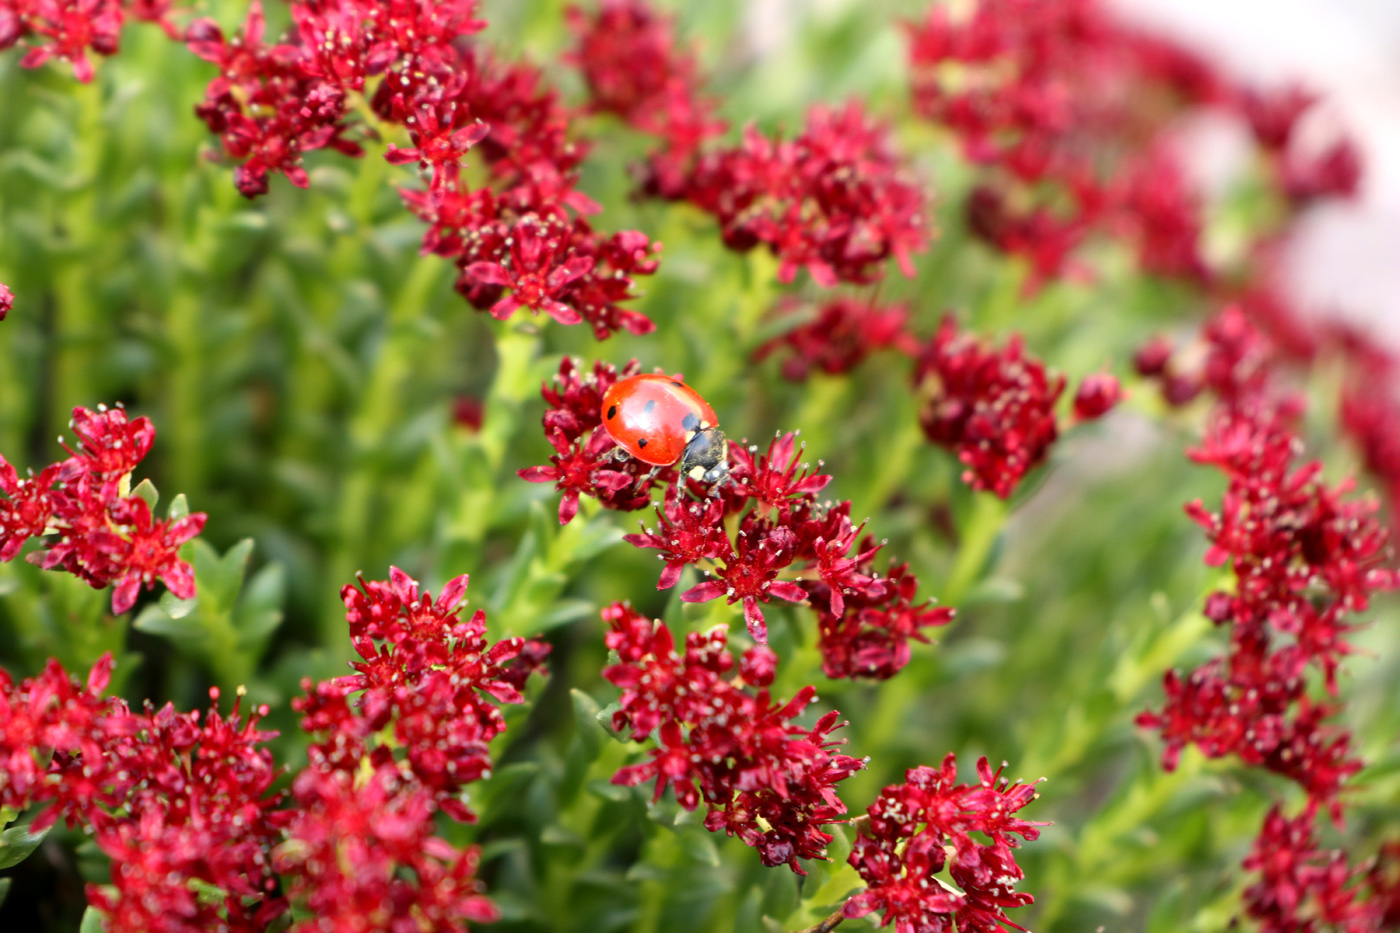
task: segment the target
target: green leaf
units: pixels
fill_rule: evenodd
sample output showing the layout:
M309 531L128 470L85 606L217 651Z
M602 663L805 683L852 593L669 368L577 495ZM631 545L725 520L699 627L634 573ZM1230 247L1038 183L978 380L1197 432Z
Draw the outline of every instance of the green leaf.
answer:
M102 933L106 928L105 923L106 917L103 912L89 905L85 911L80 926L79 933Z
M719 853L711 833L706 830L695 828L679 834L682 850L691 860L713 867L719 867L720 863Z
M25 860L42 842L49 830L33 833L29 832L29 824L9 828L0 833L0 870L10 868Z
M796 874L785 868L769 872L764 888L761 910L765 917L785 919L795 910L799 902L799 890Z
M634 796L632 788L612 783L608 778L598 778L589 781L586 786L588 791L593 795L612 802L623 802Z
M189 615L198 605L198 595L187 600L178 597L166 589L161 596L158 603L160 610L173 619L182 619Z
M596 718L598 722L609 736L619 743L626 744L631 741L629 733L615 731L613 727L613 715L621 709L620 701L614 701L599 711Z
M234 616L234 625L238 632L241 648L261 648L262 644L283 621L284 614L281 608L285 597L286 583L285 570L280 563L272 563L261 569L245 587Z
M252 538L245 538L229 549L220 560L216 577L211 583L215 590L214 605L219 608L228 608L234 605L246 574L247 566L254 544Z
M564 599L555 601L553 609L540 617L536 621L536 633L542 633L554 628L573 623L594 614L597 610L596 604L590 600L580 599Z
M132 490L131 495L140 498L145 501L153 513L159 501L159 494L155 487L149 479L145 479Z
M168 509L167 516L170 521L177 521L186 517L191 513L188 504L185 494L180 493L173 498Z
M541 842L550 845L556 845L579 849L585 849L588 841L580 834L559 824L552 824L544 829L540 836Z
M180 619L173 618L157 606L147 606L133 624L134 628L145 633L170 639L181 643L187 647L192 647L208 639L208 633L194 620Z
M600 708L598 704L592 697L580 690L574 688L571 693L576 726L576 736L581 746L587 761L591 762L596 759L601 749L604 732L599 722Z
M1019 601L1024 598L1024 586L1018 581L1003 577L990 577L980 581L970 589L957 608L969 608L975 606L1005 604Z

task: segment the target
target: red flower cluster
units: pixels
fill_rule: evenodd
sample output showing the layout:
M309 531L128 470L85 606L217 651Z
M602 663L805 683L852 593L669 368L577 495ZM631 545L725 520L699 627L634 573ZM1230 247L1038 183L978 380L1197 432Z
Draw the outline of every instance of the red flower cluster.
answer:
M156 430L145 417L129 421L122 406L109 410L102 405L97 412L75 407L70 425L79 439L79 449L67 459L47 466L37 475L22 476L0 455L0 489L8 498L0 500L0 561L11 561L31 537L54 536L47 549L31 553L27 559L47 569L61 569L76 575L96 589L114 584L112 610L118 615L131 609L142 586L152 590L158 578L178 597L186 600L196 595L192 567L177 556L180 547L199 533L207 517L202 512L176 519L156 520L146 500L126 493L132 472L150 450Z
M633 277L655 272L657 246L635 230L606 235L595 231L581 215L598 207L575 187L587 147L570 136L571 115L530 65L498 63L486 50L463 42L484 27L474 1L338 0L330 3L293 2L293 30L279 45L264 43L264 19L256 3L241 34L228 40L209 19L193 23L185 39L193 52L221 67L197 112L240 165L235 182L248 198L267 192L269 173L282 172L296 186L307 186L302 154L329 147L352 157L363 153L351 132L349 96L363 93L380 121L405 128L411 147L388 146L386 160L398 165L417 164L429 183L426 190L402 190L407 206L429 225L422 251L453 259L461 273L456 287L473 306L503 320L523 306L568 325L587 320L601 339L619 328L642 334L654 328L649 319L618 304L633 297ZM474 148L481 153L491 182L477 191L465 185L461 170L463 158ZM366 82L379 78L371 93Z
M463 621L459 609L469 581L465 574L450 581L435 600L397 567L388 582L366 581L342 589L352 641L362 660L352 665L358 673L314 685L304 680L306 695L292 704L303 716L302 727L314 735L307 768L293 783L292 795L299 807L277 856L278 871L294 875L288 895L313 910L314 918L292 928L304 933L389 928L393 919L414 915L433 930L463 931L465 919L490 923L498 915L475 879L477 851L457 849L435 834L434 817L439 810L460 821L476 820L462 798L462 788L490 773L489 741L506 728L500 710L488 701L519 704L525 677L540 667L548 647L514 638L488 644L483 611Z
M725 132L726 124L714 115L715 104L700 94L694 56L687 50L677 49L672 20L656 12L644 0L601 0L593 17L574 6L566 14L579 43L568 59L580 69L589 90L591 110L615 114L637 129L661 137L664 146L649 157L642 171L642 190L649 195L673 200L683 198L694 159L707 141Z
M0 321L3 321L9 312L13 309L14 301L14 296L10 288L3 283L0 283Z
M559 523L566 524L577 514L579 495L595 497L604 507L627 512L649 506L651 489L676 481L675 470L666 468L649 477L651 467L632 458L617 459L615 452L621 453L601 422L602 398L617 379L640 371L634 360L619 373L612 365L597 361L591 373L581 373L576 362L566 356L553 383L543 384L542 395L549 406L542 419L546 436L555 449L548 466L537 466L518 470L519 477L531 482L553 482L563 495L559 507Z
M1297 209L1321 199L1337 197L1350 198L1356 194L1361 178L1361 159L1354 142L1338 132L1322 147L1308 146L1296 131L1298 125L1314 108L1319 98L1301 87L1290 85L1272 89L1243 91L1240 95L1240 109L1272 171L1277 185Z
M713 115L713 105L699 94L693 56L677 48L671 23L640 0L605 0L594 17L572 9L569 19L579 41L571 59L580 66L591 93L593 110L615 113L638 129L661 137L664 147L648 159L641 188L649 196L688 201L717 218L725 245L746 252L763 242L781 261L779 280L788 283L803 266L825 288L844 282L864 284L881 278L885 259L893 256L906 275L913 275L911 255L926 248L929 236L926 195L889 142L887 127L866 115L856 100L837 110L819 106L810 110L804 131L790 142L767 138L749 126L739 146L715 148L706 145L726 128Z
M55 57L69 61L79 81L90 82L94 74L94 66L87 56L89 50L107 57L118 51L121 28L126 16L160 24L172 37L177 31L169 20L171 0L52 0L0 0L0 53L23 40L28 40L29 50L21 61L21 67L36 68Z
M1334 930L1346 933L1375 933L1396 928L1397 887L1394 879L1385 877L1383 866L1396 863L1381 858L1369 871L1351 867L1343 850L1324 851L1318 848L1315 805L1310 805L1294 819L1284 817L1277 806L1271 809L1253 849L1242 865L1248 870L1259 873L1259 881L1244 890L1246 914L1258 922L1261 933L1293 933L1305 930Z
M1227 101L1230 90L1205 62L1178 47L1118 23L1101 4L1079 0L980 0L970 12L956 19L946 6L934 5L922 23L909 25L912 94L916 112L956 133L970 162L989 167L967 205L969 229L1003 251L1025 255L1033 268L1030 286L1073 269L1069 256L1096 229L1135 240L1144 269L1203 281L1209 274L1199 254L1200 208L1175 159L1164 149L1165 130L1182 109Z
M357 673L314 685L304 680L307 695L293 702L303 716L303 728L319 736L310 749L311 765L325 771L344 771L353 778L366 761L375 768L387 768L407 792L427 788L431 805L459 821L473 822L476 817L459 797L463 786L490 773L488 743L506 727L499 709L486 698L502 703L520 703L525 675L539 667L549 648L518 637L487 643L485 612L479 609L466 621L459 617L469 578L465 574L448 582L436 601L396 566L388 582L360 580L360 588L348 585L342 589L352 643L362 660L352 664Z
M1163 767L1173 769L1182 746L1192 742L1211 758L1232 754L1297 782L1309 796L1305 811L1292 820L1272 810L1244 867L1259 877L1245 892L1246 912L1270 932L1310 929L1379 930L1397 895L1384 858L1368 872L1351 868L1344 852L1318 852L1314 816L1324 806L1341 823L1343 783L1362 768L1348 732L1326 722L1340 707L1308 696L1309 673L1319 671L1329 694L1335 695L1337 668L1350 649L1351 614L1366 610L1372 593L1400 588L1400 574L1392 566L1387 531L1378 520L1375 501L1347 499L1350 481L1331 488L1322 483L1320 462L1297 463L1302 445L1296 426L1302 402L1278 392L1272 383L1284 352L1253 325L1241 308L1231 306L1204 327L1205 359L1198 373L1170 373L1168 346L1159 342L1139 351L1138 369L1183 381L1210 389L1219 401L1202 445L1189 453L1193 460L1221 469L1228 482L1218 513L1195 500L1186 509L1212 541L1205 560L1212 566L1231 565L1233 587L1207 596L1204 614L1218 625L1230 625L1230 652L1183 677L1173 670L1165 676L1165 708L1139 715L1138 724L1159 730L1165 741Z
M755 362L761 361L776 351L785 348L791 352L782 360L781 371L784 377L795 382L804 381L813 370L837 375L851 371L873 352L892 348L911 356L918 352L917 340L906 331L909 309L901 303L884 307L853 297L839 297L822 304L810 319L761 345L751 355ZM794 301L783 301L773 310L773 317L790 317L802 310L802 305Z
M804 131L790 142L765 137L752 127L746 128L741 145L701 153L690 172L681 197L717 218L725 245L742 253L764 242L780 261L779 281L789 283L804 266L818 285L831 288L840 283L865 284L882 278L884 261L892 256L906 276L913 276L912 255L926 248L929 237L926 193L889 143L887 127L866 115L857 100L838 110L818 106L810 109Z
M1044 461L1059 432L1054 406L1065 388L1064 376L1048 374L1042 362L1025 354L1021 338L1014 334L1000 350L986 346L973 335L958 332L955 319L948 315L917 359L913 381L923 400L921 422L928 439L955 452L966 468L962 479L976 489L990 490L1003 499L1012 493L1027 473ZM1120 397L1116 381L1102 373L1088 376L1076 395L1075 412L1083 420L1105 414Z
M109 933L193 933L206 930L261 931L288 906L277 894L269 856L288 818L270 789L277 773L264 742L275 734L256 729L265 707L242 722L237 704L227 720L212 706L201 726L199 713L179 714L170 705L133 714L121 699L101 697L110 679L112 660L108 654L94 666L85 686L74 681L53 659L39 676L16 685L0 670L0 752L4 777L0 782L0 803L17 811L34 804L53 803L33 821L31 829L41 829L59 818L89 826L100 849L112 859L111 886L88 885L88 902L105 912Z
M1366 611L1371 593L1400 587L1400 574L1385 565L1390 556L1387 531L1377 519L1374 501L1345 499L1350 482L1331 488L1320 482L1320 462L1296 463L1302 444L1293 423L1301 409L1297 400L1272 398L1269 379L1277 353L1237 308L1228 308L1204 329L1209 350L1199 379L1221 400L1201 448L1189 452L1193 460L1219 468L1229 481L1219 512L1211 512L1199 500L1187 505L1187 513L1205 529L1211 542L1205 561L1214 567L1229 563L1234 577L1233 592L1215 592L1207 598L1205 614L1218 624L1230 624L1231 646L1227 658L1210 662L1183 680L1173 671L1166 676L1167 704L1160 714L1144 713L1139 722L1162 731L1167 744L1163 765L1171 768L1182 745L1194 741L1211 758L1233 753L1294 779L1339 819L1341 783L1361 766L1351 750L1349 735L1322 723L1334 708L1308 699L1304 674L1312 667L1322 671L1329 693L1335 694L1337 667L1351 649L1346 639L1350 614Z
M1014 884L1025 876L1011 851L1020 844L1013 836L1035 841L1044 823L1027 821L1014 815L1038 796L1033 784L1010 783L982 757L977 766L979 781L974 785L956 784L956 761L950 752L938 770L924 765L907 771L905 784L887 786L868 809L868 823L857 821L860 831L849 861L869 887L846 902L842 915L853 919L877 910L884 911L881 927L893 924L900 933L1001 933L1003 926L1025 930L1007 917L1004 910L1033 903L1032 895L1014 891ZM956 888L936 876L946 868Z
M1314 800L1341 816L1338 795L1346 777L1360 768L1347 734L1321 723L1334 709L1308 699L1304 674L1313 665L1322 671L1330 693L1335 691L1336 667L1350 650L1347 616L1366 609L1371 592L1400 587L1400 574L1381 565L1389 554L1386 531L1375 518L1375 502L1344 500L1349 484L1330 489L1319 482L1321 463L1294 464L1301 445L1286 412L1256 401L1218 411L1204 445L1192 453L1192 459L1218 467L1230 481L1219 512L1210 512L1197 500L1186 511L1205 528L1212 543L1205 560L1215 567L1229 562L1235 579L1234 591L1210 594L1204 611L1217 624L1230 624L1231 645L1229 657L1208 663L1183 680L1173 672L1166 677L1167 705L1160 714L1144 713L1139 723L1161 730L1167 745L1163 764L1171 768L1182 745L1194 741L1211 758L1236 753L1247 763L1261 765L1299 782Z
M313 915L291 926L292 933L357 933L364 930L394 930L410 917L415 929L458 932L467 930L467 922L490 923L499 919L499 911L484 894L475 875L480 853L474 846L459 850L435 834L434 795L428 788L402 780L391 763L358 778L352 771L309 768L298 775L291 791L300 808L288 830L289 840L276 851L277 871L294 876L288 892L293 901L303 901Z
M814 687L805 687L785 705L773 703L767 689L773 679L777 657L762 644L749 649L741 659L736 678L724 628L687 635L684 655L677 655L670 629L635 612L627 604L615 603L602 611L611 629L605 640L620 662L603 670L604 677L623 691L613 722L614 731L630 730L633 741L643 741L655 731L660 740L645 763L622 768L612 782L629 787L655 779L656 799L671 785L681 806L693 811L703 800L707 808L706 829L735 835L758 850L765 866L788 865L803 875L798 859L824 858L831 835L819 829L847 812L835 791L836 784L865 767L865 761L828 751L841 743L828 738L839 725L836 711L825 713L810 731L792 723L816 698Z
M909 661L908 639L927 641L921 630L952 621L953 609L914 604L918 583L905 565L892 566L888 578L880 579L873 559L882 546L859 540L864 527L850 522L850 502L819 503L817 497L832 477L811 472L792 433L775 438L764 455L756 447L730 446L730 482L710 490L710 498L691 498L704 490L697 484L679 482L674 469L663 469L648 480L649 466L631 458L612 459L615 444L601 425L601 399L619 375L613 367L599 361L590 375L582 378L573 362L566 358L554 385L545 384L542 394L550 406L543 419L546 434L557 451L549 465L521 469L519 476L533 482L554 482L561 492L560 519L567 523L577 512L578 495L594 496L605 508L629 511L649 506L654 485L667 489L664 501L656 507L657 527L625 536L636 547L657 549L665 564L657 588L674 587L687 564L701 567L710 579L683 592L682 601L697 602L724 597L730 605L742 602L748 631L761 644L768 636L761 605L775 598L811 605L818 614L824 668L829 676L890 678ZM637 371L635 360L622 370L624 375Z

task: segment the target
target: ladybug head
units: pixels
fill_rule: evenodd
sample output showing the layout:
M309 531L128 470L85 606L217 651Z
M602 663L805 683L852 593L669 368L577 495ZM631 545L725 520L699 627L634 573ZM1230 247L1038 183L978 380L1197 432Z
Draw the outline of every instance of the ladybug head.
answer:
M730 467L727 461L728 443L724 432L715 426L695 432L689 441L681 457L678 467L681 476L705 483L715 483L728 475Z

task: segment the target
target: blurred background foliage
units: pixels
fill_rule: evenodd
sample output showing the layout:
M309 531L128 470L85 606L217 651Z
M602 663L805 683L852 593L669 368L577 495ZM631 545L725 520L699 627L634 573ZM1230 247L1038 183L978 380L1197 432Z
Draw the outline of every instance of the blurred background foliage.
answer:
M276 180L268 198L245 202L192 110L214 69L151 28L132 27L88 87L57 66L21 71L16 54L0 56L0 277L19 297L0 333L0 451L21 469L55 461L71 408L120 401L158 426L145 478L211 518L193 553L201 591L195 605L148 595L129 617L110 618L107 595L18 561L0 567L0 662L17 677L34 673L51 654L76 671L111 649L125 697L199 708L214 684L271 705L277 758L295 768L304 753L290 702L301 679L340 675L350 654L338 592L359 571L381 580L395 563L431 587L470 571L472 606L487 608L492 636L542 633L553 644L552 675L511 718L495 774L473 796L482 824L448 829L451 839L485 844L484 878L506 917L495 930L795 930L815 922L856 885L841 839L805 879L760 865L752 849L704 831L697 816L607 780L635 752L605 736L597 715L616 695L598 674L606 659L597 607L621 598L688 631L725 621L743 643L737 606L679 604L680 587L657 593L655 556L619 543L639 518L585 507L572 525L556 524L554 491L514 475L547 457L538 391L564 354L681 372L713 404L730 435L758 440L797 429L841 498L921 576L924 594L959 607L959 618L889 683L859 684L822 678L811 613L785 605L768 607L772 643L782 659L776 696L816 682L822 703L850 718L848 752L872 759L841 791L857 813L905 768L955 752L967 770L979 755L1010 762L1011 777L1048 778L1027 817L1055 822L1020 858L1037 903L1015 919L1036 931L1226 929L1238 906L1239 864L1270 801L1291 788L1188 751L1174 775L1159 770L1157 743L1134 728L1133 715L1159 698L1161 672L1220 652L1198 604L1211 583L1202 536L1180 509L1191 498L1219 498L1221 480L1184 459L1205 405L1169 413L1146 386L1105 421L1073 430L1008 506L965 488L953 457L923 441L906 363L874 359L852 374L792 384L749 354L778 327L765 313L782 293L817 298L816 286L778 287L772 259L726 252L709 220L685 206L631 202L627 167L649 144L608 117L579 123L594 147L582 181L609 229L639 228L665 243L662 266L636 307L657 322L657 333L595 342L586 328L476 314L454 292L449 264L417 253L421 229L394 191L416 179L372 152L363 160L313 153L310 191ZM793 130L807 105L859 94L898 123L898 139L934 192L940 235L910 281L893 274L874 292L909 304L914 331L927 336L948 309L981 334L1024 333L1030 350L1073 379L1107 365L1126 379L1131 351L1153 333L1187 329L1205 311L1187 291L1140 276L1112 243L1101 247L1095 284L1057 283L1025 298L1022 267L967 239L959 209L969 178L950 140L906 116L900 18L923 5L889 2L813 4L777 38L749 35L743 2L677 5L681 34L700 40L703 66L730 122ZM1383 600L1341 685L1353 727L1370 762L1348 835L1363 842L1400 818L1400 663L1392 651L1394 601ZM55 832L0 909L0 929L75 930L82 911L80 879L104 881L108 869L78 833ZM581 83L559 60L568 41L559 3L486 3L487 41L540 63L569 99L579 100ZM1316 442L1335 479L1354 466L1321 423ZM453 420L460 398L484 400L479 431ZM210 5L226 28L242 22L244 2ZM1325 370L1309 389L1334 411Z

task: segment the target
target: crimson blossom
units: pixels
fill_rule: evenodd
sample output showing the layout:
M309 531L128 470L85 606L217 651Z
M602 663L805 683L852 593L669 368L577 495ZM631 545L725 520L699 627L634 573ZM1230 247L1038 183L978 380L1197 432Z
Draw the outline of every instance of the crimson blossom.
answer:
M789 350L780 366L781 374L790 381L802 382L814 369L832 375L850 372L874 352L890 349L912 356L918 352L918 342L907 330L909 311L902 303L884 307L852 296L842 296L823 303L810 318L759 346L752 354L753 361L759 362L780 349ZM778 319L790 318L802 312L802 305L795 301L780 301L769 316Z
M839 725L836 711L825 713L810 730L792 722L816 699L815 687L805 686L787 703L773 702L767 688L773 681L777 657L763 644L746 650L735 673L724 627L687 635L684 654L676 654L673 635L664 623L646 618L623 603L614 603L601 613L611 628L605 640L620 662L604 669L603 676L623 691L611 725L640 742L656 732L660 739L646 762L617 771L612 783L629 786L655 780L655 800L670 786L682 808L693 811L703 800L708 810L704 825L712 832L724 831L758 850L765 866L787 865L804 875L798 859L824 858L831 835L819 829L847 812L834 789L839 782L865 767L867 762L829 751L842 742L829 739Z
M1032 269L1027 285L1082 272L1073 254L1092 233L1108 234L1135 244L1143 270L1205 283L1213 276L1200 255L1201 204L1168 141L1174 118L1190 109L1227 104L1233 89L1208 63L1184 49L1119 22L1103 4L1078 0L980 0L956 15L943 5L932 5L922 21L908 25L912 100L917 114L954 132L968 160L980 168L979 180L965 206L970 231L1003 252L1026 256Z
M923 401L920 419L929 441L954 451L966 468L961 478L975 489L989 490L1004 499L1012 494L1026 474L1045 460L1061 429L1054 408L1065 387L1065 377L1047 372L1043 362L1025 353L1022 338L1014 334L1000 350L990 347L973 335L959 332L954 318L949 314L917 359L913 381ZM1087 376L1076 395L1075 412L1081 420L1102 416L1122 397L1115 380L1103 373Z
M883 910L882 926L894 925L899 933L1001 933L1003 926L1025 930L1006 916L1006 909L1029 905L1035 898L1013 887L1025 875L1015 860L1016 836L1032 842L1046 823L1024 820L1014 815L1038 796L1034 784L1012 783L990 768L985 756L977 764L978 784L956 784L956 759L950 752L938 769L922 766L908 770L904 784L887 786L870 806L866 819L854 821L860 830L849 861L869 887L847 901L841 915L850 919ZM946 868L956 888L936 877Z
M1388 565L1391 554L1387 529L1378 521L1375 501L1348 499L1349 481L1332 488L1322 483L1320 462L1297 463L1302 446L1295 423L1300 410L1297 400L1274 393L1269 377L1270 346L1235 309L1228 309L1206 328L1213 348L1206 358L1204 381L1221 399L1201 446L1189 452L1192 460L1218 468L1229 482L1218 511L1208 510L1200 500L1187 504L1187 513L1205 530L1211 544L1204 559L1212 566L1230 565L1234 586L1208 595L1204 614L1217 624L1230 627L1229 655L1206 664L1185 678L1171 671L1166 679L1167 704L1160 713L1143 713L1138 722L1161 731L1166 742L1164 766L1171 768L1182 745L1195 742L1210 758L1238 753L1245 762L1265 767L1299 782L1314 802L1341 816L1339 793L1346 778L1361 768L1348 734L1323 722L1336 708L1308 698L1305 674L1319 670L1328 693L1335 696L1337 668L1352 649L1347 639L1352 614L1366 611L1372 593L1400 588L1400 574Z
M788 284L803 267L821 287L870 283L882 277L884 260L893 257L906 277L913 274L912 256L928 247L927 193L890 141L888 126L869 115L855 99L840 108L811 107L802 131L790 140L766 137L750 125L737 146L714 146L710 141L724 131L724 124L713 117L713 105L700 94L693 55L676 46L671 21L638 0L605 0L593 17L573 9L569 21L579 40L571 59L579 66L590 89L593 109L617 114L637 129L660 137L664 147L650 157L641 180L644 195L689 202L717 219L725 246L742 253L764 243L780 261L779 280Z
M589 108L595 112L615 114L634 128L661 138L662 147L649 155L641 168L640 188L646 195L675 200L685 197L688 175L702 146L725 131L727 124L715 115L716 103L700 93L700 79L692 51L677 46L673 19L658 12L644 0L600 0L593 15L574 5L567 9L568 23L578 42L567 59L579 69L589 90Z
M436 834L434 819L439 810L459 822L477 819L462 797L465 785L490 775L489 742L506 728L497 703L519 703L527 674L541 668L549 646L516 638L488 643L484 611L460 618L469 578L464 574L448 582L435 599L399 568L391 568L390 581L365 581L342 588L352 643L361 659L353 664L355 674L316 684L303 680L305 695L292 703L302 715L302 728L312 734L308 767L293 780L291 795L297 806L275 860L278 871L289 877L288 897L313 911L314 917L291 927L300 933L394 928L394 918L415 917L429 930L464 931L465 921L492 922L499 915L474 876L480 853L473 847L458 849Z
M572 131L573 115L533 65L499 60L486 46L466 41L486 27L473 0L337 0L327 3L292 2L293 28L280 43L266 42L262 10L255 2L242 32L228 39L211 20L196 20L184 37L191 50L220 68L197 112L239 165L234 178L241 192L250 198L267 192L269 174L280 173L302 188L310 181L301 161L306 152L328 147L350 157L364 154L348 102L362 94L384 127L401 127L411 146L389 145L384 157L393 164L416 166L427 187L400 190L407 207L428 225L421 252L451 259L458 269L457 291L474 307L504 320L523 307L567 325L586 321L601 339L620 329L646 334L655 326L644 316L620 305L634 296L634 277L653 274L659 246L637 230L607 234L594 230L585 217L600 208L577 188L580 167L590 147ZM470 151L478 154L486 170L486 183L475 189L465 179L461 168Z
M13 309L14 301L14 297L13 293L9 287L3 283L0 283L0 321L3 321L8 314Z
M239 716L239 701L226 719L212 703L208 715L176 712L172 705L133 713L120 698L102 698L112 672L110 653L95 664L85 684L78 683L53 659L38 676L15 684L3 670L0 679L0 803L18 812L31 805L51 804L30 823L34 832L62 818L70 825L88 826L99 849L112 860L111 885L88 885L88 902L104 912L108 933L193 933L215 929L252 933L263 930L288 907L278 894L269 854L290 818L271 789L278 772L264 743L275 734L257 729L268 708L260 707L245 720Z
M156 430L146 417L129 420L122 405L109 409L101 405L97 411L75 407L70 425L80 442L69 458L23 477L0 455L0 490L8 497L0 500L0 561L11 561L30 538L50 538L46 549L32 552L27 559L45 568L66 570L98 589L113 585L112 610L116 615L132 609L140 588L153 589L157 580L163 581L175 596L188 600L196 594L192 567L177 556L181 546L202 531L207 515L200 513L162 520L154 518L149 503L138 495L127 495L131 474L151 449Z
M1218 400L1202 444L1189 452L1192 459L1222 471L1228 484L1216 511L1195 500L1185 508L1210 539L1206 563L1231 568L1232 586L1208 594L1203 614L1230 632L1228 651L1184 676L1173 670L1164 675L1164 708L1140 714L1138 724L1160 731L1164 740L1163 767L1172 770L1184 745L1194 744L1210 759L1236 754L1244 763L1272 771L1298 784L1308 796L1304 811L1289 819L1276 804L1267 817L1244 868L1257 876L1244 895L1246 913L1270 933L1324 928L1357 932L1382 930L1395 901L1394 845L1386 846L1370 869L1352 867L1345 852L1317 850L1315 815L1325 807L1337 825L1343 821L1346 781L1363 767L1349 732L1335 725L1338 666L1353 649L1348 640L1352 615L1366 610L1372 593L1400 588L1400 573L1393 568L1388 529L1378 520L1375 500L1349 498L1350 480L1331 488L1322 481L1320 462L1299 462L1303 447L1298 427L1302 401L1279 388L1277 376L1285 351L1257 329L1241 307L1229 307L1202 328L1207 351L1195 380ZM1139 369L1165 371L1168 354L1155 350ZM1329 696L1319 701L1307 688L1317 673Z
M1247 888L1243 894L1247 915L1258 922L1261 933L1290 933L1301 930L1332 930L1360 933L1395 929L1400 888L1392 874L1398 862L1392 851L1369 868L1350 866L1345 851L1320 849L1316 829L1316 805L1310 805L1294 819L1285 818L1277 805L1270 810L1254 847L1243 863L1245 868L1259 874L1259 880Z
M804 451L793 434L778 434L761 454L756 446L730 445L730 482L708 489L692 481L682 481L670 467L652 475L647 465L628 457L614 459L615 443L601 424L601 399L620 374L613 366L599 361L586 376L567 358L553 383L546 383L541 392L549 406L543 417L544 432L556 451L549 464L520 470L519 475L530 482L552 482L562 494L559 517L563 523L575 517L579 495L594 497L605 508L630 512L653 504L649 493L658 485L666 491L661 503L654 506L657 525L624 537L632 546L657 550L664 565L657 589L676 586L686 566L697 566L708 578L681 593L683 602L701 602L719 598L742 604L748 632L758 643L767 643L767 628L762 606L775 598L810 606L817 612L824 671L831 677L889 678L905 666L909 658L909 640L928 641L923 630L951 622L954 609L915 603L918 581L905 565L891 563L884 578L875 568L875 557L884 545L872 542L850 518L850 502L819 502L817 496L832 480L801 461ZM621 371L624 376L640 369L634 360Z
M171 4L168 0L66 0L0 0L0 53L22 41L30 48L21 61L21 67L36 68L55 57L69 62L77 79L85 83L92 81L95 71L87 52L108 56L118 52L121 28L127 15L158 24L173 36L177 30L168 18Z

